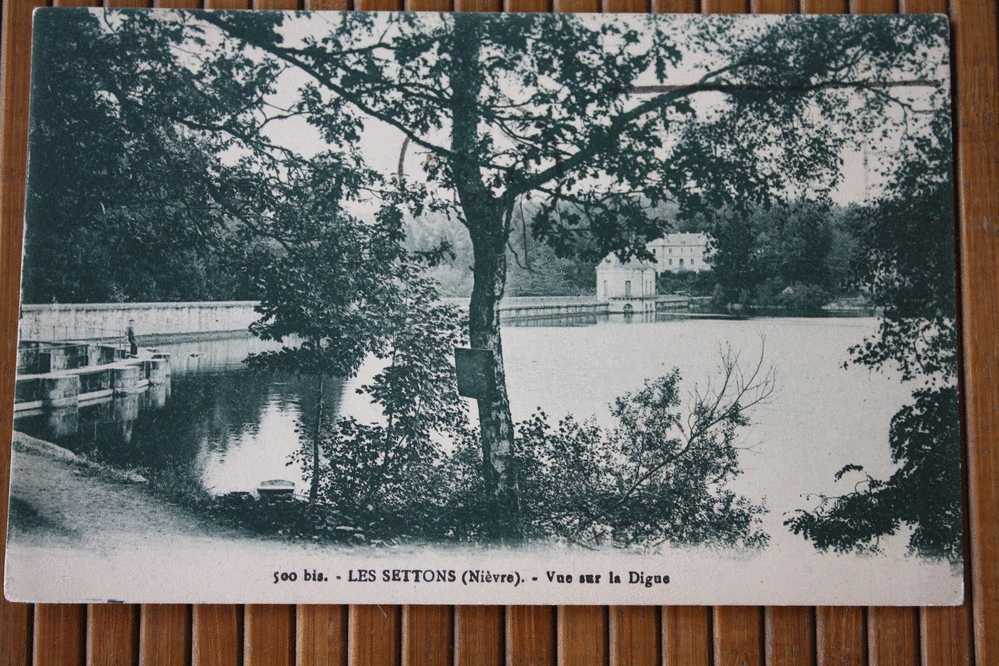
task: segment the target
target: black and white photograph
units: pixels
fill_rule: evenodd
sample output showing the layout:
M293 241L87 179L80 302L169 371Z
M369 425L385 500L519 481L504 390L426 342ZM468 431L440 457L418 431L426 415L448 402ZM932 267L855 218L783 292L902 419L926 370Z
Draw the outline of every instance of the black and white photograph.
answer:
M958 605L964 597L959 361L948 21L942 16L759 16L183 11L41 9L34 12L28 172L5 581L7 599L33 602Z

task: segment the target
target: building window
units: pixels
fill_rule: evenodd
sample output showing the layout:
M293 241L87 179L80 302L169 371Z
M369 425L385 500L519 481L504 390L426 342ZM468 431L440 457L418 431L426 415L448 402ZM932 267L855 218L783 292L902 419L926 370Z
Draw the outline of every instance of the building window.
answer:
M629 280L625 281L625 297L630 299L631 295L631 282L632 281Z

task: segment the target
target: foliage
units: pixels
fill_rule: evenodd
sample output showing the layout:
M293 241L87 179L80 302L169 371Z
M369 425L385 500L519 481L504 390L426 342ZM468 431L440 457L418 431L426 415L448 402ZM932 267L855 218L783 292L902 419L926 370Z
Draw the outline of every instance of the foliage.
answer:
M368 383L357 389L357 394L367 396L384 417L378 422L364 423L353 417L342 417L322 428L321 448L320 501L366 525L401 534L436 521L434 513L435 499L446 480L441 476L442 442L468 430L465 403L457 396L452 355L454 347L465 342L464 321L455 307L438 303L433 284L425 280L409 291L383 332L386 346L377 356L386 364ZM310 472L312 461L306 458L301 461L305 470Z
M774 387L773 375L759 363L745 374L730 350L723 354L720 385L693 392L692 404L683 405L679 371L647 381L640 390L617 397L610 407L613 426L607 428L568 416L553 425L542 410L517 425L517 472L525 539L549 540L553 538L589 547L608 545L654 549L663 544L716 544L763 547L770 539L759 527L760 516L767 509L728 489L727 484L740 473L737 442L740 430L749 424L748 412L769 397ZM472 437L462 440L449 464L448 474L457 484L457 494L447 503L455 524L448 532L461 539L476 539L486 532L482 519L488 508L481 503L481 477L474 472L481 460Z
M852 490L840 496L818 495L815 508L798 512L786 522L793 531L812 541L819 550L879 552L881 537L897 533L905 524L912 528L909 544L910 550L925 556L960 559L963 520L959 495L961 485L959 417L955 387L916 390L912 404L906 406L893 416L890 433L891 460L899 467L889 478L881 480L864 473L860 465L847 465L837 473L837 481L849 475ZM947 497L957 495L956 501Z
M107 302L246 298L253 294L243 272L233 270L233 261L216 242L212 214L204 209L217 161L205 141L162 115L140 112L128 102L124 90L140 91L143 77L158 79L158 86L177 80L169 65L174 59L171 40L178 32L168 24L150 25L148 29L126 35L107 32L100 15L84 11L39 12L34 25L39 46L34 53L28 198L27 202L23 296L25 302ZM143 73L134 71L137 52L149 70ZM242 248L251 251L254 242Z
M706 271L675 273L663 272L657 274L657 293L664 294L672 294L679 293L694 296L708 296L712 295L716 281L712 270Z
M854 264L857 280L883 312L877 333L851 348L851 363L882 371L895 370L903 380L915 383L911 402L893 416L890 433L891 459L898 469L886 479L873 478L857 464L845 465L835 480L854 484L851 490L839 496L818 495L818 505L797 511L784 522L791 530L809 539L820 549L849 550L878 550L881 538L909 529L909 550L923 556L960 560L962 553L961 458L957 378L957 349L955 270L951 169L952 149L947 99L940 99L929 121L930 133L909 137L890 173L890 185L882 197L851 212L860 250Z
M779 307L803 311L819 309L835 296L850 292L848 263L856 260L853 255L856 243L846 212L828 202L800 200L769 208L756 208L743 212L727 210L716 215L711 228L710 255L718 288L715 300L722 306L731 303L768 307Z
M539 204L528 225L533 236L564 258L578 253L591 262L615 251L622 259L645 254L645 243L662 235L668 225L657 209L674 204L684 217L728 206L737 211L790 199L797 190L832 188L840 177L840 150L849 140L866 141L871 128L907 103L907 90L940 86L925 49L945 41L946 22L936 17L881 20L789 17L747 24L724 18L678 22L655 16L593 20L574 15L519 16L345 13L322 16L322 32L295 32L300 16L209 12L156 17L126 12L107 22L111 40L162 35L177 51L149 49L118 100L190 131L214 155L244 155L207 175L212 211L229 224L252 224L261 199L270 206L285 193L284 176L301 167L304 156L274 143L269 128L285 119L304 119L325 146L353 154L370 122L390 127L422 156L427 199L467 227L474 257L468 333L472 345L493 351L495 392L478 405L487 483L500 511L516 511L511 461L515 453L497 310L506 287L508 247L515 227L514 210L525 200ZM298 70L297 95L289 104L276 104L274 95L284 71ZM721 100L705 107L697 99Z

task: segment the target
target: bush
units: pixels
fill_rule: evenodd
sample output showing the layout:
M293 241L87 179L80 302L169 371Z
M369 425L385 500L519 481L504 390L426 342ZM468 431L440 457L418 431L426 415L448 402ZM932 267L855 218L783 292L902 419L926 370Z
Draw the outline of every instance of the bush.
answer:
M733 354L725 357L726 388L719 392L695 393L694 403L687 411L681 408L679 372L648 381L640 390L619 396L610 407L614 424L608 428L569 416L552 425L542 410L517 425L516 465L525 540L556 540L591 547L607 545L653 549L665 543L677 545L704 544L755 547L767 545L769 538L760 527L760 518L766 510L764 503L754 503L725 487L740 471L735 443L739 429L748 424L747 411L771 394L773 386L772 374L761 372L761 365L744 377L737 371ZM490 511L479 472L481 457L476 436L470 431L459 441L446 473L455 485L453 494L445 501L449 538L477 542L486 534Z
M806 284L797 282L782 291L777 301L779 305L793 310L808 311L814 311L819 310L832 299L831 294L820 286L812 284Z

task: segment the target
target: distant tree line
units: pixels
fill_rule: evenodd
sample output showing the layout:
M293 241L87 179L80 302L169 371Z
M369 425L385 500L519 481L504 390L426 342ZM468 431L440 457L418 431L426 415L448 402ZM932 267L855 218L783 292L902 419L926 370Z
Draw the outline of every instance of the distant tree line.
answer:
M851 226L851 209L836 206L828 202L796 201L787 204L741 212L732 210L721 211L714 220L704 226L710 237L709 251L712 267L713 297L717 306L733 304L801 309L815 309L840 296L856 293L857 287L854 271L858 249L855 225Z

